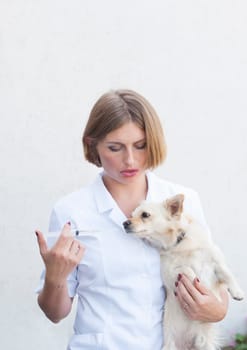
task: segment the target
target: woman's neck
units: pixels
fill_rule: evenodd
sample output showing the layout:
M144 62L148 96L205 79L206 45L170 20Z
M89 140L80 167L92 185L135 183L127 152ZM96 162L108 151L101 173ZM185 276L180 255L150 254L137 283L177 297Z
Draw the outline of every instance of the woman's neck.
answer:
M126 184L120 183L111 178L110 179L107 175L103 175L103 181L107 189L122 211L126 217L130 217L134 209L146 198L148 187L147 179L144 173L143 176L139 176L137 180L131 183Z

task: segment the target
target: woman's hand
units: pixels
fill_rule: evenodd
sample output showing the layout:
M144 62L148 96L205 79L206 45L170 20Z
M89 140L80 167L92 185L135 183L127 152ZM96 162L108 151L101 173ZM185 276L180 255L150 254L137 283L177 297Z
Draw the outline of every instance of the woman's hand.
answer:
M220 300L196 278L192 283L186 275L178 275L178 279L176 283L176 291L175 293L179 302L185 313L190 319L194 320L198 320L204 322L217 322L223 319L227 313L228 305L228 294L226 290L222 285L220 292Z
M53 247L49 249L43 235L40 231L36 231L40 252L46 268L46 272L44 285L42 291L39 293L38 300L39 305L46 315L51 321L56 323L68 315L71 310L73 299L69 296L67 282L67 277L80 262L83 256L85 248L80 243L80 242L73 238L70 228L70 224L66 224L63 228L61 233Z
M49 249L47 245L46 241L43 235L40 231L36 231L40 253L44 262L46 269L46 280L51 282L55 284L56 282L59 283L66 280L68 276L79 263L83 256L85 248L81 244L80 242L73 237L71 233L70 225L68 222L63 228L60 235L58 239L53 247Z

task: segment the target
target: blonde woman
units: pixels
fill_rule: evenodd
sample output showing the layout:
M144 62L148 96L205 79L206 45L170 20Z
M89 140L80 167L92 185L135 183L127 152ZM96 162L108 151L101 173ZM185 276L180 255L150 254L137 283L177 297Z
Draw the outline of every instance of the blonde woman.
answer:
M206 226L199 198L195 191L166 181L157 177L152 171L164 161L166 156L166 146L160 121L153 107L144 97L131 90L119 90L106 93L96 102L90 114L82 139L85 157L91 163L103 169L93 182L58 201L51 214L49 231L58 232L56 244L49 248L41 231L36 231L40 252L46 267L42 275L38 298L40 307L51 321L58 322L70 313L74 296L78 297L77 311L74 326L74 332L67 349L72 350L86 349L125 350L161 350L163 345L162 316L165 299L165 293L160 274L160 263L158 251L146 243L125 233L122 223L127 219L142 200L160 201L176 193L185 193L185 209ZM213 322L221 320L227 312L228 298L226 291L222 289L222 298L221 302L196 279L192 284L183 274L177 283L176 292L178 304L187 299L194 300L192 308L184 310L191 319ZM74 234L74 229L87 231L77 239Z

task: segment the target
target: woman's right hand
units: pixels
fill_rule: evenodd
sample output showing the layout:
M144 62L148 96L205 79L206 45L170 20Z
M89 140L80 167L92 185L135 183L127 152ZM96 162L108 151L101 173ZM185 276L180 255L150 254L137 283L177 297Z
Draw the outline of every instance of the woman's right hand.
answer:
M40 253L44 262L46 269L46 281L51 281L54 283L60 283L66 280L68 276L80 262L84 254L85 249L80 242L73 237L71 231L70 223L64 224L64 226L58 239L52 248L48 248L46 241L43 235L40 231L35 231L37 236Z

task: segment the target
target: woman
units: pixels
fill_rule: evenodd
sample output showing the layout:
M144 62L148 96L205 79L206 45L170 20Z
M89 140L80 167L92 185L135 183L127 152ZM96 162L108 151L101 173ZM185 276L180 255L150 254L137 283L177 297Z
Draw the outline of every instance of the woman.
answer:
M50 221L50 231L61 232L53 248L48 248L44 237L40 231L36 231L40 252L45 264L45 269L39 290L38 303L48 318L54 322L58 322L70 313L74 296L78 295L77 313L74 325L74 334L69 342L68 349L147 350L161 350L163 345L162 318L165 295L160 276L159 254L155 248L136 238L125 234L122 224L143 199L160 201L174 194L185 193L185 208L205 226L206 226L198 196L193 190L161 180L150 171L162 163L167 155L162 128L158 116L148 101L134 91L126 90L117 90L105 94L97 101L92 110L83 135L84 157L90 162L104 169L93 183L61 199L54 207ZM226 315L228 300L227 293L223 289L221 302L196 279L193 284L183 275L179 275L175 293L179 303L189 300L191 308L184 311L192 319L213 322L221 320ZM78 240L73 235L74 229L87 231Z

